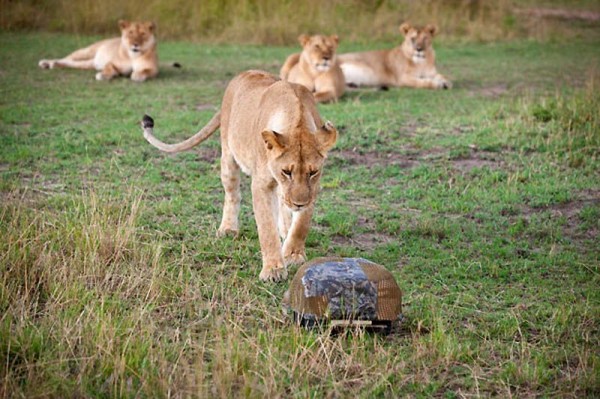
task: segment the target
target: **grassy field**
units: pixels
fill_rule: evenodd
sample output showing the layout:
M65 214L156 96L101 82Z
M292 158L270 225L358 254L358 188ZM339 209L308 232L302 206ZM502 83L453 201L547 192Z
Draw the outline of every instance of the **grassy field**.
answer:
M455 82L452 91L351 90L339 103L319 106L323 116L336 124L342 136L328 159L307 250L309 258L328 255L362 256L387 266L403 289L405 322L387 337L357 331L331 337L328 331L306 331L292 326L279 305L287 284L265 284L258 280L261 262L247 179L243 180L242 230L239 238L214 239L223 197L219 177L219 143L217 135L193 151L176 155L163 155L143 139L138 123L145 112L155 117L157 135L170 143L187 137L212 116L228 81L239 71L256 67L275 72L293 48L163 42L160 47L162 62L182 62L182 70L163 67L159 79L138 85L123 78L109 83L94 81L92 72L37 69L37 59L64 55L96 38L52 34L0 33L0 394L4 397L480 397L597 397L600 391L600 239L600 83L598 41L588 40L541 43L525 40L493 44L447 44L438 46L439 70ZM341 51L383 47L391 43L342 45Z
M600 3L596 0L404 0L298 0L205 0L199 1L177 0L51 0L0 0L0 29L9 31L38 30L77 34L114 34L118 32L116 21L120 19L150 19L157 23L160 36L172 40L190 40L207 43L247 43L273 45L295 44L299 33L335 33L347 41L368 43L374 40L392 40L398 35L398 25L407 20L415 24L437 23L442 28L439 34L460 41L492 41L519 38L532 38L547 40L568 37L580 37L588 33L590 27L596 26L600 17ZM552 17L542 17L550 9ZM597 30L594 35L599 39Z

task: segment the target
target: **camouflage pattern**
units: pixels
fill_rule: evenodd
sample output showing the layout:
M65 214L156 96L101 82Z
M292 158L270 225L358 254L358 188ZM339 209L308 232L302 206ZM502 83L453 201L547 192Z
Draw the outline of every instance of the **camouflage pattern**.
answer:
M330 261L317 264L307 269L301 280L304 287L304 294L306 298L324 296L328 298L328 317L332 319L344 319L348 318L357 319L371 320L376 318L377 289L375 284L368 280L357 259L353 258L345 258L339 261Z
M324 320L339 321L345 320L382 322L389 324L401 318L401 292L391 273L382 266L361 258L347 258L332 257L314 259L300 266L284 296L283 305L286 315L291 310L296 321L303 325L307 325Z

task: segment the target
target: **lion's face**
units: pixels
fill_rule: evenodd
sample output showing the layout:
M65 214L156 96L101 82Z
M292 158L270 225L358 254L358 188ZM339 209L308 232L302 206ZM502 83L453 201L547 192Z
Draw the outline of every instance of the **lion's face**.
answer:
M400 30L403 34L405 38L403 43L402 48L407 58L412 59L416 64L424 61L427 53L431 51L433 37L438 29L433 25L428 25L424 27L414 27L407 23L405 23L400 26Z
M121 20L119 24L121 31L121 36L122 42L129 52L130 56L134 57L144 53L152 48L156 43L154 35L155 25L153 22L133 22Z
M336 52L339 40L337 35L328 36L320 35L309 36L307 35L301 35L298 39L303 48L303 55L312 67L314 67L317 71L322 72L328 71L335 62Z
M316 200L319 189L319 183L324 162L327 152L335 143L337 136L337 130L328 122L315 133L306 130L297 135L285 136L272 131L263 131L263 138L267 147L268 161L269 168L279 187L280 200L292 211L301 211L313 205Z

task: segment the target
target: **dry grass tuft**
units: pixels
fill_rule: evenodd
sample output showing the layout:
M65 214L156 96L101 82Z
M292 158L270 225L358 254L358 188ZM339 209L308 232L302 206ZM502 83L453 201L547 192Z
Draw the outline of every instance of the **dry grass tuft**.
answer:
M571 19L548 18L550 14L530 13L529 2L502 0L492 2L481 0L429 0L417 2L381 0L376 2L335 0L331 1L308 0L294 2L274 0L251 1L247 0L190 2L181 0L147 2L139 0L122 1L116 0L97 1L89 0L74 1L54 0L43 2L28 0L14 2L3 0L0 27L7 30L36 29L67 32L79 34L116 34L118 19L149 19L158 23L160 36L164 39L184 39L208 42L226 42L276 44L295 44L299 33L337 33L345 41L360 42L376 40L398 40L398 25L407 20L416 24L435 23L439 25L443 36L479 41L486 41L531 36L541 39L573 33ZM563 13L568 16L582 13Z

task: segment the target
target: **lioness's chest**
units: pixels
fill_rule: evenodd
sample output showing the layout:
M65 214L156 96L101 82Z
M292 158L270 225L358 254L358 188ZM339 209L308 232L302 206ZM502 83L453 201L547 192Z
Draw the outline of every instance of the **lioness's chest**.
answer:
M94 58L94 66L97 70L101 70L105 68L109 63L113 65L121 75L130 75L133 71L133 61L127 58L121 57L118 52L118 48L114 43L110 43L105 46L101 47L96 54Z

